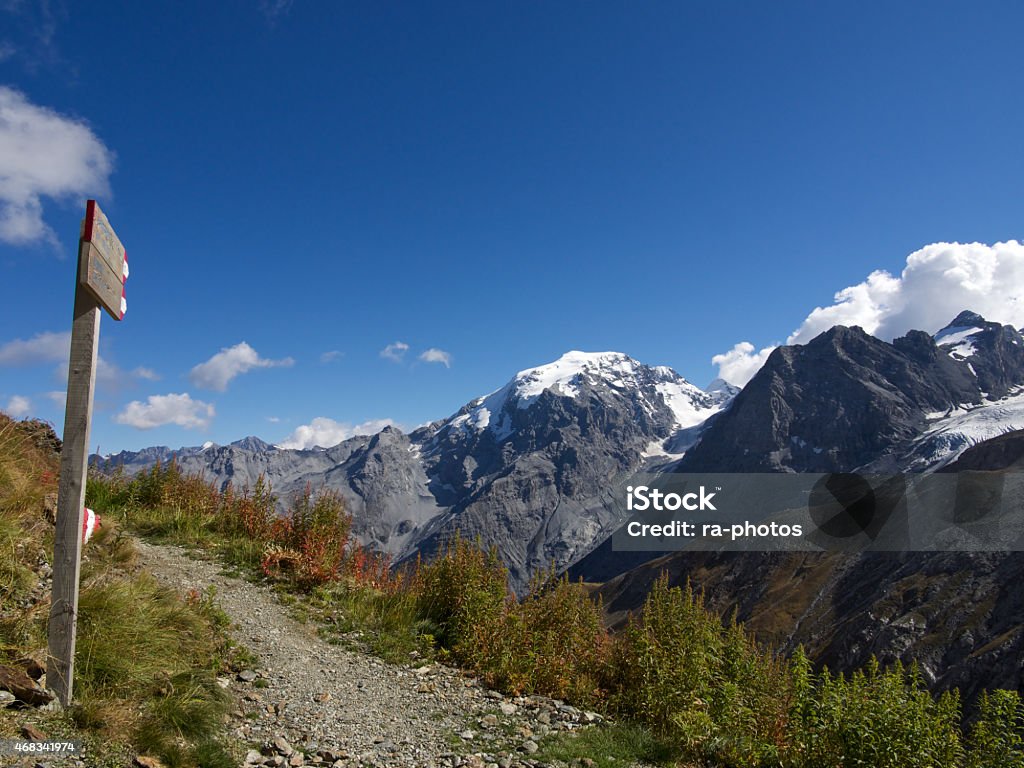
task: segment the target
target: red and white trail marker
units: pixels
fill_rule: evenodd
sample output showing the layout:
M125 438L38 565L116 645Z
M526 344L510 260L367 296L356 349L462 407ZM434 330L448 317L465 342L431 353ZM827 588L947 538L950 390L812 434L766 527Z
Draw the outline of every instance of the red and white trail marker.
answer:
M101 527L101 518L91 508L83 508L82 541L83 545L88 542L97 529Z

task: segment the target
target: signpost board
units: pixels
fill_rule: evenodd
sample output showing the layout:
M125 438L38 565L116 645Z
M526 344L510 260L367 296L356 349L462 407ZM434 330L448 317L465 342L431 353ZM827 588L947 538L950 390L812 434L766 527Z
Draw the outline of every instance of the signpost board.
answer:
M128 275L126 250L112 228L109 221L93 199L87 202L86 216L82 224L79 252L79 280L107 312L116 320L122 319L126 308L124 304L124 283Z
M125 249L94 200L89 200L82 226L75 294L63 440L54 549L53 582L48 631L48 657L46 683L65 707L71 702L79 586L83 514L101 307L117 320L122 319L126 308L124 285L128 273Z

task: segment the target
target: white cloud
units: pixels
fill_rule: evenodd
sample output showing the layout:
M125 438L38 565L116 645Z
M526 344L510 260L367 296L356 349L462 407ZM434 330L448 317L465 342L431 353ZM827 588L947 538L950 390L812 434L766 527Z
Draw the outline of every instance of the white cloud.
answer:
M402 362L405 354L409 350L409 345L399 340L387 345L384 349L380 351L380 356L398 363Z
M21 92L0 85L0 241L18 245L46 241L57 244L57 236L42 219L43 197L61 200L109 195L109 177L113 168L113 154L95 135L85 123L32 103Z
M816 308L789 338L789 343L804 343L836 323L860 325L866 331L888 341L914 328L934 333L965 309L975 311L987 319L1019 327L1024 325L1024 246L1015 240L990 246L985 244L935 243L910 254L899 278L882 271L873 272L864 282L837 292L834 304L824 308Z
M743 386L756 374L775 347L766 347L757 352L752 344L746 341L737 343L729 352L716 355L712 358L712 364L719 368L719 377L737 386Z
M370 420L354 426L348 423L338 422L326 417L316 417L307 425L300 426L282 442L277 447L288 449L310 449L317 446L328 448L357 435L370 435L375 434L388 426L392 426L396 423L390 419Z
M143 430L173 424L187 429L206 428L215 415L214 405L191 399L188 393L172 394L150 396L145 404L139 401L132 401L113 419L116 423L134 427Z
M157 381L160 377L148 368L140 367L128 372L108 360L99 354L96 363L96 391L105 395L119 393L130 387L134 386L136 378L152 381ZM54 371L54 378L60 382L67 382L70 362L66 354L64 358Z
M276 424L276 423L280 423L281 420L280 417L273 416L269 416L265 418L268 422Z
M117 365L107 360L98 355L96 369L96 390L105 393L115 393L120 392L130 385L132 374L127 373ZM60 367L59 378L66 381L68 372L68 363L66 362Z
M243 341L233 347L223 348L207 361L196 366L190 371L189 378L196 387L218 391L225 391L229 382L235 377L255 368L288 367L295 363L291 357L278 360L262 359L251 346Z
M44 363L61 362L67 363L70 351L70 332L53 333L49 331L37 334L28 340L16 339L0 345L0 366L27 366Z
M0 345L0 367L25 367L36 365L58 363L54 370L54 376L57 381L67 382L70 350L70 332L42 332L28 339L16 339ZM121 391L138 379L156 381L161 377L150 368L141 366L127 372L98 354L96 368L97 390L107 393L115 393Z
M26 417L31 413L32 409L31 401L27 397L16 395L10 398L4 410L10 417L18 419Z
M337 350L330 350L321 354L319 359L322 364L327 364L336 361L342 357L342 353Z
M837 292L831 305L815 308L787 339L787 344L804 344L835 325L855 325L888 342L914 328L934 334L963 310L975 311L987 319L1019 327L1024 326L1024 246L1015 240L989 246L984 244L934 243L908 255L905 266L898 278L885 271L874 271L862 282ZM727 353L715 356L711 362L720 367L719 376L742 387L756 372L767 357L764 350L755 354L753 345L743 341Z
M430 348L419 355L419 360L430 363L438 363L442 364L447 368L451 368L452 356L449 352L436 348Z
M150 381L157 381L161 378L156 372L149 368L141 366L134 368L131 373L134 377Z

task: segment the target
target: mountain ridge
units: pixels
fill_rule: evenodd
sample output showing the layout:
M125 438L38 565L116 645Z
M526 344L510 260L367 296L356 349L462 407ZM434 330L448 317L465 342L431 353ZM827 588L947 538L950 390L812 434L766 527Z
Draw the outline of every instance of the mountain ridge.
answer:
M399 560L438 549L457 532L498 548L518 590L525 587L533 573L552 564L563 569L621 522L622 512L604 490L617 478L663 460L667 445L675 451L694 442L707 418L726 408L733 394L727 386L708 394L666 366L647 366L620 352L588 353L573 351L548 364L520 371L500 388L470 401L452 415L407 433L391 426L374 435L353 437L327 449L295 450L275 448L257 438L246 438L230 445L180 451L177 461L185 472L202 472L222 485L251 486L262 473L283 501L309 484L339 491L355 518L354 531L363 543L388 552ZM141 462L126 452L110 458L132 472L157 457L167 461L170 450L140 452Z

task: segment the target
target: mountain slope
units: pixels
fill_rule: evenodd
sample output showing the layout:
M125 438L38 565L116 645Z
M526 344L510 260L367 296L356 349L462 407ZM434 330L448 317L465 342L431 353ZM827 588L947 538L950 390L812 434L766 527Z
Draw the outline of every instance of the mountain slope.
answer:
M1024 427L1024 411L1018 415L1016 402L1008 402L1024 383L1024 339L1015 328L987 322L974 313L964 312L934 337L916 330L888 344L855 327L836 326L805 345L777 348L728 409L678 465L679 472L816 472L845 471L870 466L875 471L898 471L903 468L926 469L950 460L971 443L992 435L983 428L959 429L946 421L964 412L979 409L972 426L986 420L981 415L984 411L1001 423Z
M1024 552L963 553L951 552L869 553L855 556L806 552L788 553L673 553L657 556L609 579L598 588L612 624L621 624L642 602L654 581L664 571L676 585L689 580L706 593L709 603L727 616L733 609L758 637L789 653L801 644L816 661L834 670L848 670L865 664L873 654L884 663L918 661L926 680L940 689L958 687L969 702L984 688L1019 689L1024 683L1024 605L1017 586L1024 577ZM1014 472L1024 464L1024 431L1016 431L976 444L940 471ZM603 563L583 561L571 571L581 576Z
M1021 464L1024 448L1024 408L1024 345L1017 329L988 322L973 313L963 313L934 337L914 331L888 345L858 329L834 328L802 347L781 347L675 467L685 472L904 471L1007 471ZM570 569L570 576L605 582L600 589L613 622L639 607L656 576L666 570L676 584L689 579L723 612L734 610L760 637L789 652L802 643L815 660L834 669L852 669L876 655L884 662L918 660L927 679L941 688L959 686L969 699L984 687L1019 688L1024 682L1024 605L1016 586L1024 576L1024 555L1016 552L929 552L842 554L802 553L617 553L607 540Z
M517 589L525 586L533 573L552 564L561 569L580 557L621 522L622 510L607 494L615 479L677 457L697 438L707 419L727 406L734 392L725 386L705 393L667 367L648 367L621 353L570 352L552 363L521 371L500 389L471 401L452 416L406 434L390 427L373 436L356 437L328 449L301 451L276 449L252 438L225 446L183 450L177 459L185 471L199 471L222 484L231 481L237 487L252 486L262 473L279 496L285 499L308 485L335 489L344 497L354 517L354 531L361 540L400 559L434 551L457 532L498 548ZM111 457L132 469L170 452L162 451Z

